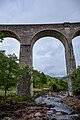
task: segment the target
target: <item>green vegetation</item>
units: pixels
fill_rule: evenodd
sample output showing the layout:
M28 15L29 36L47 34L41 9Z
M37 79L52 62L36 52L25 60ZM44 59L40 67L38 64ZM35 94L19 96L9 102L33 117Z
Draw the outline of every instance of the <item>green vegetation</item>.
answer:
M79 67L73 71L71 75L68 76L72 79L73 83L73 93L76 95L80 95L80 67Z
M0 42L3 42L4 38L3 40L4 36L4 33L2 32L0 32Z
M31 98L24 96L19 96L14 93L9 93L11 94L7 94L6 99L4 99L4 95L2 94L0 94L0 106L9 105L16 105L14 104L18 105L16 104L22 104L23 103L25 105L35 105L36 104L33 97Z
M9 57L6 56L2 53L0 53L0 88L4 90L5 91L5 95L6 97L7 92L11 87L16 86L16 84L19 78L19 72L18 72L20 68L18 63L13 60L16 59L16 56L12 55L7 56Z
M54 85L56 87L56 91L58 91L65 90L66 92L67 88L67 80L63 80L53 77L49 77L51 76L46 75L43 73L38 72L37 70L33 70L33 84L34 88L40 89L45 88L52 88L52 86L54 91Z
M7 91L8 91L13 88L15 89L17 83L20 79L24 77L24 79L27 78L27 80L30 76L30 71L31 71L30 67L27 66L25 67L20 66L19 63L15 62L18 60L15 54L6 56L6 55L3 54L5 53L0 52L0 89L4 91L5 91L5 96L6 98Z
M52 78L54 79L49 82L49 86L52 86L53 88L53 90L62 91L62 90L67 91L67 80L57 79L59 78Z
M33 84L34 88L41 88L46 87L47 81L46 75L42 72L43 73L38 72L37 70L33 70Z
M1 93L6 93L4 94L2 96L4 100L4 103L6 103L7 97L7 95L11 92L8 92L9 91L14 91L16 87L17 82L21 79L23 78L24 79L29 78L30 80L31 77L30 72L31 74L31 70L29 66L23 67L19 65L20 64L16 62L17 60L17 56L16 58L15 54L6 56L3 52L0 52L0 87ZM7 94L7 92L9 93Z
M0 90L4 91L5 94L1 96L3 97L0 96L0 99L4 98L2 99L4 99L4 103L6 103L6 101L9 97L9 100L10 98L14 100L14 99L19 100L21 99L22 100L26 98L20 97L18 96L13 94L12 92L10 96L8 95L11 93L7 91L13 91L14 91L16 87L17 82L21 79L26 79L27 77L27 81L29 77L30 85L32 81L30 81L31 75L31 70L33 74L33 82L35 94L37 91L39 94L39 95L43 94L43 91L45 94L45 90L42 88L46 88L51 89L52 87L53 91L55 87L56 91L66 90L67 88L67 81L65 80L61 80L57 78L54 78L44 74L43 72L41 73L36 70L32 70L29 66L23 67L19 65L20 64L16 62L17 60L17 56L16 58L15 54L6 56L6 55L3 54L5 53L0 52ZM6 93L8 92L8 94Z
M25 97L26 96L17 96L16 93L12 92L16 90L16 86L17 82L21 79L25 79L29 80L29 84L31 84L30 77L31 79L31 70L33 74L33 82L35 95L34 97L38 96L39 95L39 96L45 94L45 89L43 88L48 88L47 90L52 88L54 90L55 87L56 91L66 90L67 88L67 81L61 80L57 78L54 78L44 74L43 72L41 73L35 70L32 70L29 66L23 67L19 65L20 64L15 61L19 61L18 60L15 54L6 56L3 52L0 52L0 92L3 94L0 94L0 105L5 105L3 104L9 103L11 106L11 104L15 104L17 102L21 102L25 101L29 104L35 104L33 99ZM2 33L0 33L0 42L3 42L4 34ZM37 92L38 94L36 94Z

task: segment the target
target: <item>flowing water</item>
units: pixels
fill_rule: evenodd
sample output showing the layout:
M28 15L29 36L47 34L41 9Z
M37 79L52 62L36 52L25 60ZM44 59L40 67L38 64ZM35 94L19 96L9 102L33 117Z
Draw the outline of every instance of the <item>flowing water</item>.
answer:
M49 119L50 120L80 120L80 116L78 112L77 114L77 111L76 111L69 106L63 104L59 102L60 100L67 96L67 92L66 94L58 94L53 96L49 95L46 95L42 97L43 96L41 96L35 99L37 100L34 100L38 103L46 103L47 105L51 105L51 108L46 112L48 113L46 113Z

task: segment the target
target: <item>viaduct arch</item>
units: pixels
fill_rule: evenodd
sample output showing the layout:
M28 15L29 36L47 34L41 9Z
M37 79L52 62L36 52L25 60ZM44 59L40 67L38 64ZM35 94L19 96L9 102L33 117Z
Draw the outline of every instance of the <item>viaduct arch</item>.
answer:
M12 24L8 25L2 25L1 23L0 28L0 33L4 33L4 37L12 37L17 39L20 43L20 63L24 68L27 65L32 66L32 49L33 45L39 38L44 37L48 37L46 36L53 37L54 37L60 40L64 46L65 50L66 63L67 73L68 74L70 74L76 67L74 55L72 43L72 39L75 37L80 35L80 22L78 23L68 23L52 24L22 24L14 25L16 24L10 25ZM17 89L17 94L20 95L24 95L31 96L32 94L32 87L30 83L31 78L31 76L29 80L27 80L27 77L25 81L24 79L19 81ZM74 94L72 92L72 81L70 78L68 81L69 95L70 95Z

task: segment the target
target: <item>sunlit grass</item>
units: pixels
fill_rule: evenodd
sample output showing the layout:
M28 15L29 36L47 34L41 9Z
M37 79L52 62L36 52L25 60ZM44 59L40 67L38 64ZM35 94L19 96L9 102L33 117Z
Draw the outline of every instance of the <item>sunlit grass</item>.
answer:
M14 94L12 93L16 94L16 87L11 87L7 92L7 96L9 94ZM3 89L0 89L0 96L4 96L5 92Z
M33 92L41 92L42 90L43 89L37 88L33 88Z

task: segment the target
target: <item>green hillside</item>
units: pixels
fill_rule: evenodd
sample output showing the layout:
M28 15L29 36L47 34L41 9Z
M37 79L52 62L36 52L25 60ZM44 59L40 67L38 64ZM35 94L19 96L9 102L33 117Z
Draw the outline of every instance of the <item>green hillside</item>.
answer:
M44 74L43 71L41 74L39 71L35 70L33 70L33 84L34 88L43 88L41 87L46 88L50 88L54 87L52 88L58 90L56 91L67 90L67 80L63 80L58 78L52 77Z

